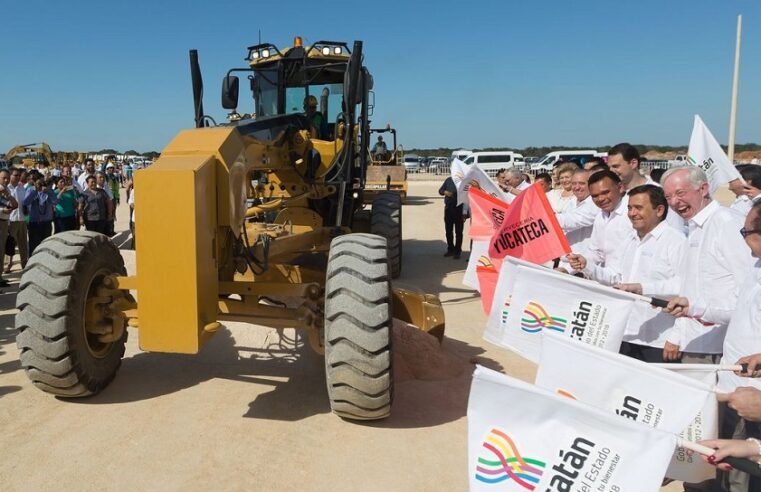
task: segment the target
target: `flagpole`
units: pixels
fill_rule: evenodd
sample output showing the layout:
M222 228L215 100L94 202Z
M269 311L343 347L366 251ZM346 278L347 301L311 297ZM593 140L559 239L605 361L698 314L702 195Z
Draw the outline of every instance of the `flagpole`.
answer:
M736 123L737 101L739 74L741 39L742 23L742 15L738 15L737 22L736 45L734 69L731 104L731 108L728 143L728 157L730 162L734 163L734 153L735 139Z

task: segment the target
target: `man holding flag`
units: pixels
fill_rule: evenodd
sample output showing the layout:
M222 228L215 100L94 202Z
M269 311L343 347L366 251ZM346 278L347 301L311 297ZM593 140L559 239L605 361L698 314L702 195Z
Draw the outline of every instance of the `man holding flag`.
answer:
M672 299L665 311L681 317L676 324L680 334L679 345L685 356L684 362L717 363L720 356L729 318L735 309L742 282L753 263L747 246L738 232L743 225L744 219L741 214L720 205L710 198L708 178L703 170L696 166L669 169L662 178L666 198L671 208L689 223L688 246L682 266L682 280L681 297Z
M633 229L626 242L620 245L623 252L620 271L609 267L587 262L584 256L577 255L571 263L574 268L583 272L585 276L604 284L637 294L670 298L678 294L680 287L680 266L686 247L686 238L665 222L669 210L663 191L660 187L648 184L633 188L628 194L628 213ZM678 344L679 338L674 329L674 318L643 304L637 304L627 324L626 334L620 353L648 362L665 362L678 361L680 356Z
M590 194L595 205L601 209L601 213L596 215L588 248L589 257L585 259L597 265L604 266L614 271L621 271L621 263L624 245L632 233L632 226L627 216L627 199L621 180L617 174L609 170L604 170L591 175L589 179L589 185ZM576 269L579 264L579 254L571 254L567 257L572 268Z

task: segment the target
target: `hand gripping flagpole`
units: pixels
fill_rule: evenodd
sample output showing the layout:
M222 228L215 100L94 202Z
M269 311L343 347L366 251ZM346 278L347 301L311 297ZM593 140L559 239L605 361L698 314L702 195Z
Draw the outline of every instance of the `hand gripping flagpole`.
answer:
M735 469L740 470L756 477L761 477L761 465L753 461L746 458L740 458L728 456L718 463L725 463L730 465ZM685 448L706 456L712 456L715 452L715 450L711 448L691 441L678 438L678 446Z

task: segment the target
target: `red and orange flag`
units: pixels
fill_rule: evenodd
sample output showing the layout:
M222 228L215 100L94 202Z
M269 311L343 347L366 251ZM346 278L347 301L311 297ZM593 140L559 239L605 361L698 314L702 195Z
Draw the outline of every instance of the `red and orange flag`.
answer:
M504 258L509 255L532 263L541 264L570 253L571 249L542 188L540 183L535 183L526 189L511 203L500 228L490 240L489 256L492 260Z

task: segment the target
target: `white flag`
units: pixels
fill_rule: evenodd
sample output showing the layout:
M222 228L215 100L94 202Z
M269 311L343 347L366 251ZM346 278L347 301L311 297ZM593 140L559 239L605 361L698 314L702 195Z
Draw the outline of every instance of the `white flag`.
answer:
M463 279L463 284L480 292L479 280L476 271L479 261L482 256L488 257L489 244L489 240L473 240L471 247L469 261Z
M691 164L699 167L704 170L708 178L710 193L712 196L719 187L733 180L742 178L735 167L704 123L699 115L695 115L694 125L689 143L688 160Z
M459 184L457 184L458 201L458 205L462 203L469 203L469 197L468 190L471 186L475 185L484 192L505 202L510 203L514 197L510 194L503 193L496 183L479 167L474 164L469 166L464 164L458 167L459 170L463 165L466 168L464 176ZM455 174L453 165L451 174Z
M679 480L689 483L698 483L715 477L716 469L704 462L697 453L688 454L684 447L677 447L667 471L666 476L675 480ZM679 436L685 440L696 442L698 441L718 438L718 403L715 393L712 393L705 405L693 420ZM710 367L703 369L690 368L686 369L680 368L681 364L663 364L659 366L699 381L707 387L714 389L717 383L717 375L716 370Z
M450 168L450 173L456 187L459 188L460 184L465 177L465 175L469 166L459 159L455 158L452 162Z
M523 382L478 366L473 377L468 407L468 471L471 490L538 491L646 492L659 490L667 466L676 444L676 436L660 430L649 428L597 409L592 406L565 398Z
M693 379L659 367L655 367L645 362L592 346L575 342L565 337L546 332L542 337L542 349L535 384L550 391L562 393L580 401L629 419L676 434L686 429L710 398L715 398L711 387Z
M540 265L533 264L511 256L505 256L500 271L487 324L483 338L492 343L498 345L502 345L503 335L505 329L511 303L517 272L517 267L521 265L527 268L545 268Z
M492 312L489 321L498 319L500 324L497 344L507 347L534 362L538 361L541 347L540 338L542 331L553 331L575 340L618 353L624 335L628 319L635 302L642 302L642 297L601 285L595 282L544 269L532 268L519 265L514 276L514 285L508 309L497 308L501 313ZM492 310L502 300L496 290ZM495 328L489 323L487 330Z

